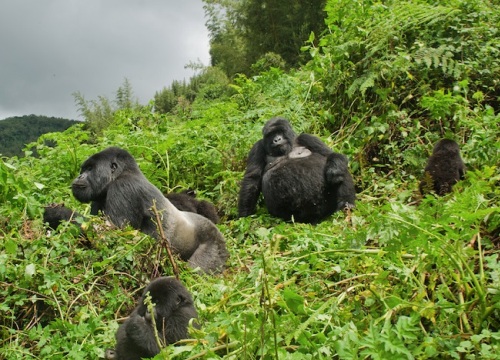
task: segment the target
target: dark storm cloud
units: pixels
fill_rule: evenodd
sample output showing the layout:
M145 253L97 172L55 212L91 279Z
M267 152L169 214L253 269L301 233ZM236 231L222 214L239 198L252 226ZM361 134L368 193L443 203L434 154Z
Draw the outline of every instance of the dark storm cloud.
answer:
M153 98L155 92L177 80L189 79L193 72L183 68L187 63L201 60L204 65L209 64L208 37L201 0L43 0L3 0L0 9L0 119L10 116L32 114L73 118L78 117L72 93L78 91L88 99L95 99L101 94L113 100L118 88L127 78L140 102L145 104Z

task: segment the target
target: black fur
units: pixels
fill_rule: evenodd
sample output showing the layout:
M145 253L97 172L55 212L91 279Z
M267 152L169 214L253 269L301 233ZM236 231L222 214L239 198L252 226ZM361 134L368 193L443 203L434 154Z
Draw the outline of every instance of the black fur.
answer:
M218 224L221 221L217 213L217 210L213 204L207 201L203 200L196 200L196 192L193 190L186 190L179 193L170 193L165 195L170 202L179 210L193 212L201 215L211 220L214 224Z
M328 156L325 169L326 182L333 185L333 192L336 199L335 201L337 205L336 211L341 210L346 208L350 209L354 207L355 199L356 201L354 182L348 168L348 159L344 154L333 153Z
M62 221L69 221L72 223L77 224L76 217L83 217L79 213L69 208L68 208L61 204L50 204L44 208L43 221L45 223L47 223L50 228L55 230L60 225Z
M160 352L154 333L152 318L144 301L148 292L154 304L154 317L159 338L163 345L172 344L182 339L188 338L188 326L191 319L197 319L197 313L191 295L181 282L172 277L161 277L153 281L146 287L137 307L133 311L129 317L119 328L116 335L117 345L112 358L119 360L132 360L152 357Z
M460 150L459 146L454 140L446 139L441 139L434 146L432 155L429 158L426 166L424 170L424 176L419 185L419 190L422 195L433 192L441 196L446 194L452 191L452 186L465 177L466 168L460 154Z
M347 159L342 155L336 154L331 150L318 138L309 134L302 134L297 136L286 119L277 117L268 121L263 128L263 138L255 143L248 156L247 167L241 186L238 206L239 216L247 216L254 213L260 192L263 193L265 203L270 214L288 220L292 218L296 221L314 223L318 222L341 208L354 206L355 196L354 183L347 167ZM339 162L339 155L343 160Z
M160 215L164 233L172 248L182 259L189 262L191 267L200 267L204 272L211 273L222 271L228 255L224 238L215 225L205 217L191 212L180 211L152 184L145 177L140 170L134 158L125 150L115 147L110 147L90 157L82 164L80 175L72 182L72 190L75 198L84 203L91 202L91 214L96 215L100 210L117 226L122 227L129 225L154 237L159 237L155 221L156 217L152 209L154 203Z

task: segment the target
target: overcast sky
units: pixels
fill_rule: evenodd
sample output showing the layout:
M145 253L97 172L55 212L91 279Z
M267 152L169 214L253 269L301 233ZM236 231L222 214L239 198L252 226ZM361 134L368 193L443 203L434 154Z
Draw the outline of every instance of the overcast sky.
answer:
M74 119L81 119L71 93L79 91L88 101L103 95L114 101L116 91L127 77L140 104L145 104L154 97L155 92L170 85L173 80L188 80L194 74L192 70L183 68L187 63L200 61L205 65L209 65L209 47L202 0L1 0L0 15L0 118L33 114Z

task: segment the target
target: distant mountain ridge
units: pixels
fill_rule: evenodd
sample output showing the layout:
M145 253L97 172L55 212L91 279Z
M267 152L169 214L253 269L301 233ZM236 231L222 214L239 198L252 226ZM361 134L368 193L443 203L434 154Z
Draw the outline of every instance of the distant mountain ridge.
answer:
M18 156L20 157L24 155L22 150L26 144L34 141L43 134L51 132L61 132L80 121L52 117L33 115L10 117L0 121L0 156Z

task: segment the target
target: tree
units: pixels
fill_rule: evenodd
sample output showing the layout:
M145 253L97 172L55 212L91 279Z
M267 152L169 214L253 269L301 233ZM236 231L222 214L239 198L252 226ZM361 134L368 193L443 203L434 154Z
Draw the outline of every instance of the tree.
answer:
M206 25L209 31L210 41L210 47L211 65L219 67L231 78L238 73L247 73L251 64L248 60L242 18L243 12L242 6L246 0L204 0L204 6L205 14L208 19Z
M302 61L300 49L312 31L319 35L325 28L325 16L324 9L326 0L311 0L307 1L295 0L247 0L243 8L244 15L241 19L242 25L245 30L244 37L248 51L248 59L252 64L269 52L273 52L281 56L288 66L295 67Z
M204 0L205 4L204 9L208 20L206 25L210 34L210 54L212 58L212 66L221 67L230 78L240 72L248 75L252 73L251 65L255 63L268 53L274 53L280 56L288 67L296 67L306 60L306 55L299 50L309 38L312 31L318 35L326 28L324 8L327 0L311 0L307 1L293 0Z
M114 104L105 96L98 96L98 100L86 100L83 94L78 91L72 94L74 98L79 111L86 123L87 128L94 134L101 134L103 130L109 127L114 120L113 116L116 111L126 109L133 109L140 106L137 99L134 99L132 87L127 78L125 78L123 85L119 87L116 93L116 97Z

